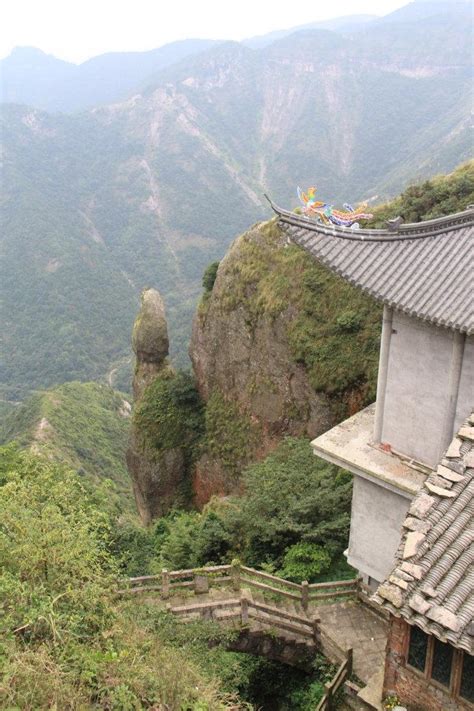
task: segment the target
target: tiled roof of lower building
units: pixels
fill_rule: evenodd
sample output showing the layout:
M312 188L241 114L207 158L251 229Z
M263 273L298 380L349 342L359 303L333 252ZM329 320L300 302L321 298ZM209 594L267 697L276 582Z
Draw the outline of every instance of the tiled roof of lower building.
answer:
M362 229L358 230L324 224L314 219L283 210L271 203L279 218L279 224L293 242L303 247L317 260L352 284L359 287L381 302L415 317L469 334L474 332L474 310L473 306L474 278L474 209L429 221L398 226L395 231Z
M461 427L434 473L429 476L421 490L413 500L403 527L401 542L397 553L395 566L388 578L378 589L374 599L385 608L436 637L470 653L474 654L474 413Z

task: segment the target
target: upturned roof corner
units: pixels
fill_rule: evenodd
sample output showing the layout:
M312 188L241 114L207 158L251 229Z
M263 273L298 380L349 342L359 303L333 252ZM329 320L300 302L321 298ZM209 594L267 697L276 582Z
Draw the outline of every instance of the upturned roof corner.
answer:
M265 196L278 217L279 224L292 242L301 246L315 259L350 283L366 292L377 300L410 316L469 335L474 333L474 310L472 305L474 262L474 207L470 206L464 211L447 216L421 222L402 224L398 218L386 229L355 229L325 224L309 217L282 209Z

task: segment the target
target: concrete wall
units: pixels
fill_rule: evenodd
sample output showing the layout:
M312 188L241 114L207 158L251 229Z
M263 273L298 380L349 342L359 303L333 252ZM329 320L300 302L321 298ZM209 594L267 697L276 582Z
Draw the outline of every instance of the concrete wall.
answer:
M390 339L381 433L381 441L390 444L394 450L434 467L448 443L446 437L451 439L453 432L468 414L473 403L472 395L474 366L474 352L473 339L468 339L465 345L460 379L455 379L456 388L459 381L459 389L455 394L453 415L454 423L450 422L446 433L446 419L453 382L452 366L454 337L453 331L426 323L394 311Z
M364 575L381 582L387 577L393 567L394 556L400 542L402 525L407 513L411 500L407 495L403 495L359 476L354 476L352 503L350 537L347 561Z

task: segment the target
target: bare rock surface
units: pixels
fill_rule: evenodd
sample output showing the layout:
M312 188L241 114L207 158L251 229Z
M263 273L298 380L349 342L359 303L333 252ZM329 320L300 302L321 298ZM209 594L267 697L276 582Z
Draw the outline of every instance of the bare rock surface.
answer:
M316 392L310 384L305 367L295 361L290 349L288 332L296 315L295 307L290 303L278 314L256 313L252 307L257 295L251 283L243 287L237 269L243 245L261 241L261 228L257 225L236 240L219 266L213 289L196 313L189 352L200 395L206 403L216 391L237 405L240 412L251 420L255 435L247 453L249 461L264 458L286 435L313 438L325 431L334 423L327 397ZM213 494L238 490L238 480L226 481L226 473L219 460L207 454L197 463L194 485L197 502L202 505ZM276 248L285 249L282 237Z

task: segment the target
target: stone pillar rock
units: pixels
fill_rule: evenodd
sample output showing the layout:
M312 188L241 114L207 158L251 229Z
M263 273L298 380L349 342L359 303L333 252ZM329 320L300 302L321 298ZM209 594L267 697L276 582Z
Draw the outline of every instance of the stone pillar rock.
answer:
M136 423L132 421L130 440L126 456L128 469L132 480L137 509L144 524L148 525L155 518L163 514L173 506L178 488L182 483L185 472L185 459L183 450L178 447L161 452L157 452L145 444L143 436ZM141 296L141 307L133 327L132 345L136 358L133 386L135 409L139 404L148 386L163 374L169 376L172 371L168 362L169 344L167 325L163 301L158 291L154 289L145 289Z

